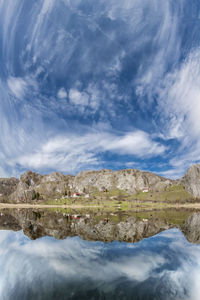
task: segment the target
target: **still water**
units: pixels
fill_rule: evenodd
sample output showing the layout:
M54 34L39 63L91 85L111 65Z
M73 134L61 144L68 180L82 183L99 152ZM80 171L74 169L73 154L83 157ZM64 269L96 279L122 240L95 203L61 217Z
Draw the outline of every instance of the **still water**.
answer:
M133 243L115 241L109 242L84 240L77 236L56 239L51 236L43 236L39 238L31 239L17 228L13 230L0 230L0 300L45 299L117 299L158 300L200 300L200 245L189 243L180 228L170 228L150 237L142 239L138 242Z

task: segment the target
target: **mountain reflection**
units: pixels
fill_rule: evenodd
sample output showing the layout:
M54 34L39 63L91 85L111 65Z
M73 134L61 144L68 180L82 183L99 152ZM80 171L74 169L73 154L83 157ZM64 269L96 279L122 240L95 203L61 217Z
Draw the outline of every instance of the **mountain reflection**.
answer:
M155 235L165 230L172 228L179 228L185 235L189 242L196 243L200 243L200 213L192 213L191 211L179 210L172 210L149 212L144 215L144 212L138 214L131 212L127 213L118 211L112 212L91 211L86 213L85 211L73 211L69 212L65 211L53 210L11 209L5 209L0 212L0 230L2 229L18 231L22 229L24 234L32 240L46 236L50 236L59 239L64 239L67 237L79 236L84 240L110 242L117 240L117 241L133 243Z
M10 231L0 231L0 293L3 300L20 299L138 299L152 300L161 299L189 299L194 300L199 298L200 289L199 285L200 273L200 247L189 243L178 229L170 229L151 238L145 239L138 243L121 243L117 241L110 243L84 241L78 237L69 237L64 240L56 240L50 237L45 237L35 240L31 240L20 231L16 232Z
M41 210L13 209L14 210L7 209L0 211L0 229L10 229L16 231L22 229L25 235L32 239L36 239L45 236L51 236L57 239L64 239L69 236L78 236L85 240L111 242L115 240L129 242L137 242L144 238L152 236L162 231L177 226L172 222L164 218L150 215L149 217L140 217L119 212L110 213L94 212L69 212Z

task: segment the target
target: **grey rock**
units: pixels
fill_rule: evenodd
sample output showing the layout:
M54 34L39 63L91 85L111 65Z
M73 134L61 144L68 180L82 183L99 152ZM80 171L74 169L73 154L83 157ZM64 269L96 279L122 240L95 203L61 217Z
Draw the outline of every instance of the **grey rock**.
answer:
M31 202L37 200L55 199L67 194L69 191L74 192L85 192L90 193L94 191L112 190L116 190L116 189L125 191L131 194L146 190L153 192L161 192L166 190L170 185L177 184L182 184L189 193L196 197L200 197L200 165L192 165L181 180L170 180L152 173L133 169L129 169L114 171L110 170L90 171L82 171L75 176L67 175L57 172L45 175L42 175L29 171L21 175L20 180L14 178L6 179L0 179L0 197L1 202L6 201L7 196L7 201L14 202Z
M32 202L35 198L36 197L35 186L41 179L41 175L38 174L30 171L28 171L21 175L20 180L15 191L10 195L9 199L10 201L19 203L23 202L27 203L28 202Z
M65 193L68 188L68 176L65 176L61 173L56 172L46 175L42 175L29 171L28 171L21 175L21 176L15 191L10 195L9 200L13 202L32 202L39 199L43 200L52 199L56 197L60 197ZM37 199L35 198L37 194Z
M6 201L11 194L15 191L19 182L19 180L15 178L11 177L12 178L0 178L0 202L2 202Z
M186 190L194 196L196 197L200 197L200 164L194 164L196 165L192 165L187 171L184 176L181 180L181 184L185 187Z
M73 178L71 180L69 184L71 188L81 192L85 189L89 191L96 189L100 191L105 189L109 190L118 189L126 191L132 193L145 189L161 191L173 183L173 181L149 172L143 172L138 170L132 169L127 169L123 170L115 171L110 170L90 171L85 171L81 172Z

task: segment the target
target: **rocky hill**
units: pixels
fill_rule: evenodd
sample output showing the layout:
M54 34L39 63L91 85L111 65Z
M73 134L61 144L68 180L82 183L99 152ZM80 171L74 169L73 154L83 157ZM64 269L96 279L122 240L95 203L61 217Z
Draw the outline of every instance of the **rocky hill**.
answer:
M184 176L181 180L182 185L184 186L186 190L194 196L196 197L200 197L200 164L194 164L196 165L192 165L187 171Z
M11 177L13 178L0 178L0 202L3 202L8 199L8 198L17 188L18 183L19 185L19 180L15 178Z
M153 191L159 191L163 190L172 183L172 181L149 172L143 172L138 170L132 169L124 169L126 170L110 171L112 170L89 171L85 171L81 172L70 180L69 183L70 188L76 190L80 192L84 189L91 191L95 189L95 187L98 191L118 189L123 190L128 192L133 193L147 189Z
M18 184L15 191L10 195L8 200L11 202L30 202L40 200L52 199L66 194L69 190L69 180L71 181L73 177L69 175L64 175L60 173L56 172L46 175L42 175L29 171L28 171L21 176Z
M62 173L56 172L46 175L42 175L29 171L21 175L20 180L14 178L6 179L0 179L0 202L13 202L17 203L24 202L32 202L34 201L60 198L64 195L70 195L75 192L82 193L92 193L96 191L100 192L116 190L116 189L124 191L131 194L135 194L141 191L155 193L164 191L174 184L181 184L189 193L195 197L200 197L200 165L194 165L188 169L188 170L182 179L176 181L165 178L152 173L133 169L129 169L114 171L110 170L90 171L84 171L79 173L75 176L67 175L63 175Z
M45 200L53 199L76 192L83 193L81 192L90 193L97 191L108 191L116 189L122 190L131 193L136 193L145 190L155 192L163 191L168 187L173 184L173 181L149 172L144 172L132 169L127 169L125 170L113 171L109 170L91 171L87 171L81 172L75 176L68 175L64 175L61 173L56 172L46 175L42 175L29 171L21 175L20 179L15 186L12 191L8 193L6 189L1 191L2 195L8 195L8 202L30 202L41 199Z

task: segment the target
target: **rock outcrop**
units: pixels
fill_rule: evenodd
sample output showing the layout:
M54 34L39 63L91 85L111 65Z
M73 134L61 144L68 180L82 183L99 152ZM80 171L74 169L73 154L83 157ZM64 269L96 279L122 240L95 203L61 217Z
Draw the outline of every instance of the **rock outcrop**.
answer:
M179 184L183 185L185 189L195 197L200 197L200 165L194 165L189 168L182 179L174 181L149 172L145 172L133 169L129 169L114 171L110 170L90 171L82 171L75 176L67 175L63 175L62 173L56 172L46 175L42 175L29 171L20 176L20 180L14 178L6 179L0 179L0 201L3 202L7 201L10 202L25 202L29 203L33 201L55 199L73 192L84 192L89 193L99 191L121 190L126 192L132 194L142 191L161 192L166 190L170 185Z
M15 191L19 182L19 180L15 178L11 177L12 178L0 178L0 202L2 202L6 201L11 194Z
M35 199L36 197L35 187L40 181L42 176L33 172L29 171L27 171L27 172L22 175L21 174L20 180L15 191L10 195L9 199L13 202L29 202Z
M194 164L196 165L192 165L187 171L184 176L181 180L182 185L184 186L186 190L194 196L196 197L200 197L200 164Z
M26 203L30 203L34 201L52 199L58 198L71 192L88 192L110 190L115 190L117 189L125 191L128 193L135 193L144 190L148 190L154 192L163 191L173 183L173 181L149 172L144 172L132 169L127 169L125 170L113 171L109 170L91 171L85 171L81 172L75 176L67 175L63 175L62 173L56 172L46 175L42 175L29 171L28 171L21 175L20 180L12 178L10 179L2 179L0 182L0 194L7 196L7 202Z
M171 184L173 181L149 172L143 172L138 170L132 169L124 169L126 170L110 171L112 170L89 171L85 171L81 172L74 177L69 183L70 188L74 189L81 192L85 189L89 191L96 189L100 191L107 190L111 190L118 189L123 190L130 193L135 193L142 190L147 189L151 191L162 191Z
M43 200L50 199L61 196L65 194L68 187L68 179L72 176L64 176L62 173L56 172L46 175L41 175L30 171L26 171L21 177L15 191L10 195L9 200L12 202L23 202L28 203L39 200Z

